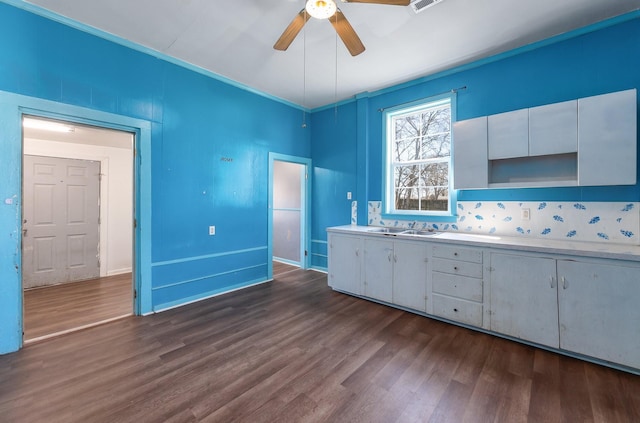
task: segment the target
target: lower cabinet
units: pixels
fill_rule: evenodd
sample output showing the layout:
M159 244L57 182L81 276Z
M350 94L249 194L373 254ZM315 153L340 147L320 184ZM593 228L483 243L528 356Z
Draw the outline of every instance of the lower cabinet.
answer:
M640 327L640 308L637 303L640 296L640 267L633 264L618 263L614 264L597 261L557 259L532 255L509 254L491 252L491 316L490 329L501 334L635 368L640 368L640 336L636 333Z
M483 253L482 249L469 248L457 246L438 246L434 245L432 249L432 311L434 315L462 323L479 327L488 328L484 318L484 308Z
M640 370L640 263L619 260L544 254L500 248L472 246L434 241L329 232L329 285L335 289L509 336L514 338Z
M387 238L382 239L378 238L364 238L364 262L363 295L372 298L387 302L392 302L393 259L394 251L394 242Z
M561 349L640 369L640 268L630 263L618 265L580 261L558 260L557 265L558 277L558 291L560 342Z
M393 293L393 303L401 306L420 311L425 312L426 308L427 295L426 290L428 274L428 256L429 250L428 243L422 242L415 242L395 241L394 246Z
M490 330L550 347L558 348L559 344L557 294L556 260L551 258L525 256L491 252L490 256L491 278L490 276L491 296Z
M328 284L334 289L361 295L361 266L362 244L362 239L357 236L346 235L330 233L328 237L329 248L328 257Z
M363 295L372 298L424 312L426 308L426 290L428 245L423 242L414 242L399 240L372 238L364 238L364 281Z

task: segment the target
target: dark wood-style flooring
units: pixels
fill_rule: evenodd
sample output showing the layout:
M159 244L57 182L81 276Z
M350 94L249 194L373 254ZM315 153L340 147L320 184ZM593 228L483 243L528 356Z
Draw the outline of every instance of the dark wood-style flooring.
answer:
M26 290L24 294L24 340L27 342L69 331L132 314L133 310L132 281L131 273L125 274Z
M18 352L0 357L0 420L9 422L283 422L640 422L640 377L433 320L335 292L328 288L326 275L312 271L295 270L283 273L273 281L146 317L134 316L30 345Z

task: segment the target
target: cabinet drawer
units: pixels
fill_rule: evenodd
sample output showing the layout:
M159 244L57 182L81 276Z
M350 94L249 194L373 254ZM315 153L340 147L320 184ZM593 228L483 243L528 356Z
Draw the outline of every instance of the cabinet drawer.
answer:
M483 274L483 265L480 263L476 263L461 261L433 258L433 271L438 272L475 278L482 278Z
M433 294L433 314L451 320L475 326L482 327L483 309L482 304L454 298Z
M460 248L456 246L434 246L432 252L433 250L433 257L464 261L476 263L482 263L483 260L482 251L480 250L464 248Z
M483 294L483 283L482 279L443 273L434 272L432 273L433 281L433 292L468 300L482 302Z

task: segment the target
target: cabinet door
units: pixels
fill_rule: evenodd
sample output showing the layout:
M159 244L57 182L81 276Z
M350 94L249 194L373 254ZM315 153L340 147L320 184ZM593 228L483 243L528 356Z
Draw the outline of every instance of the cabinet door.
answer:
M488 156L489 160L523 157L527 157L529 153L528 140L528 109L522 109L509 112L488 116Z
M413 243L409 242L395 241L394 246L393 298L393 303L406 307L424 312L426 309L426 297L427 267L428 247L426 243L420 242Z
M578 179L579 185L632 185L636 183L636 155L637 138L636 89L585 98L578 100L578 114L579 118L578 135Z
M497 253L490 253L491 271L490 281L491 311L490 330L525 340L557 348L559 344L558 313L556 274L556 263L555 259Z
M364 284L363 295L372 298L387 302L392 302L393 255L393 241L388 239L374 238L364 238L364 248L365 252L363 266L364 264Z
M640 369L640 267L558 260L558 273L559 279L558 288L560 331L560 348L567 350Z
M328 264L329 276L329 285L334 289L356 294L361 294L361 239L358 237L329 233L329 260Z
M463 189L487 188L488 184L487 130L487 117L483 116L478 118L456 122L453 127L454 132L453 143L453 151L454 189Z
M529 155L532 156L571 153L577 152L577 128L578 124L577 111L577 100L551 104L532 108L529 109Z

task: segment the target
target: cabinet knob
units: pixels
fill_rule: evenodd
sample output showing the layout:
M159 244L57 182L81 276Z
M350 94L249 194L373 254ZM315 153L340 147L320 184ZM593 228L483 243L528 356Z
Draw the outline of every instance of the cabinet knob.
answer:
M457 271L458 269L457 265L456 267L455 265L453 269Z
M455 308L452 310L457 313L459 311L457 310L459 309Z
M456 252L454 252L454 256L458 256L458 253Z
M568 283L565 277L564 276L560 279L562 280L563 288L564 289L566 290L568 287Z
M554 276L550 276L550 286L552 289L556 287L555 281L555 277Z

